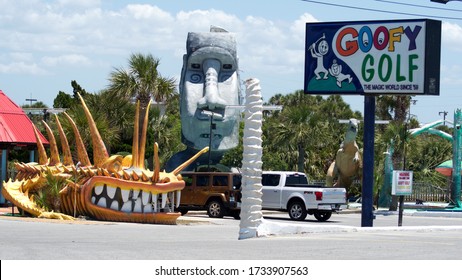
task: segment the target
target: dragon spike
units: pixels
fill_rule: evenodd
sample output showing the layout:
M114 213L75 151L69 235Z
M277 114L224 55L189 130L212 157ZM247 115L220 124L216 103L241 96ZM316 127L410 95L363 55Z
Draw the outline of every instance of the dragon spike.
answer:
M149 181L149 177L143 170L141 173L141 179L143 182L147 182Z
M48 162L48 160L46 152L42 142L38 134L37 129L33 124L34 132L36 138L38 153L38 163L41 165L46 165Z
M106 149L105 145L97 128L93 118L84 100L78 92L77 94L81 101L89 126L92 140L93 147L94 167L100 167L109 157L108 153Z
M58 117L59 116L55 115L57 125L61 143L63 155L63 161L64 165L72 165L73 163L72 157L67 137L64 132Z
M57 145L56 140L53 133L51 129L45 121L42 121L43 124L46 129L48 135L50 146L50 160L49 165L54 166L58 165L60 162L59 153Z
M160 169L159 159L158 150L158 144L156 141L154 144L154 164L153 162L154 167L154 171L153 175L152 180L153 183L157 183L159 179Z
M140 177L139 176L133 169L132 174L131 176L134 181L138 181Z
M63 113L71 125L73 129L75 137L76 143L77 157L82 166L90 166L91 164L84 144L79 131L75 123L69 115L65 112L63 112Z
M125 180L130 180L131 178L130 174L125 170L122 170L122 176L124 179Z
M171 172L175 175L178 175L180 172L194 161L200 156L203 154L205 154L209 149L209 147L207 146L201 150L188 160L183 163L180 165L174 170Z
M145 114L141 133L141 137L140 141L139 146L138 167L145 169L144 168L145 155L146 145L147 129L149 118L149 111L151 103L151 100L150 100L145 110Z
M132 167L139 167L139 123L140 103L138 99L136 106L135 118L134 123L133 139L132 150Z

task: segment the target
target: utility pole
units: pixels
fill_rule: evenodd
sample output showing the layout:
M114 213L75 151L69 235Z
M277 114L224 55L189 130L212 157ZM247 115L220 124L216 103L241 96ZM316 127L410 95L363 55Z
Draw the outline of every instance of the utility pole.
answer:
M441 111L443 112L439 112L440 117L443 113L443 125L445 125L446 114L447 116L448 112L446 111Z
M32 107L32 102L37 102L37 99L33 99L32 97L32 93L31 95L31 98L27 98L24 100L29 101L30 101L30 107Z

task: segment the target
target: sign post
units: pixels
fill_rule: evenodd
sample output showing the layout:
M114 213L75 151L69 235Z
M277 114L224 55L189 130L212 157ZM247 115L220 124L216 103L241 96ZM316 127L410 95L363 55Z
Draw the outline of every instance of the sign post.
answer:
M412 191L413 171L393 171L392 190L392 195L399 196L399 211L398 226L402 226L402 222L404 206L404 195L412 195Z
M440 83L441 21L425 19L405 20L371 21L312 23L306 23L305 70L304 92L308 94L323 95L344 95L353 94L365 96L364 113L365 126L364 133L364 161L362 195L362 227L368 227L373 225L373 192L375 97L382 95L439 95Z

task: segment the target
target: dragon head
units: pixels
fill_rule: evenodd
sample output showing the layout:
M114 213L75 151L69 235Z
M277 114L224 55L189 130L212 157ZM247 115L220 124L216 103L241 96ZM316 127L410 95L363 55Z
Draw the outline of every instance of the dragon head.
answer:
M157 142L154 146L154 171L146 169L144 165L145 157L146 134L148 122L148 116L147 112L143 121L141 137L139 137L139 102L135 116L132 155L124 157L117 155L109 156L92 116L82 97L79 95L90 129L93 148L93 165L89 160L84 143L74 122L70 116L64 113L72 128L75 135L78 163L74 165L67 139L57 115L56 122L62 146L63 162L61 162L55 138L49 126L44 122L50 144L50 154L49 158L35 128L34 129L37 141L38 157L38 163L16 163L17 175L14 181L4 182L2 192L6 199L33 216L64 219L72 219L77 216L87 216L98 220L128 222L174 224L180 214L173 211L179 204L184 184L180 172L198 157L208 151L208 146L171 172L160 172ZM58 188L59 194L58 212L50 211L39 205L36 198L45 190L53 187ZM56 179L57 186L50 185L50 176Z

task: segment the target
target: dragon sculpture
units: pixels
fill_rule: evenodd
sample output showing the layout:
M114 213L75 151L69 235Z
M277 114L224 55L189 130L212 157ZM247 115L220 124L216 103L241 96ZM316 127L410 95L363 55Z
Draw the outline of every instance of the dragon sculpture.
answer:
M21 209L35 217L39 217L59 219L73 219L78 216L85 216L98 220L124 222L175 224L177 219L181 214L174 212L174 208L179 205L184 184L180 172L198 157L208 151L208 147L201 150L191 158L178 166L171 172L160 172L158 153L158 144L154 144L154 171L146 170L144 165L145 157L146 135L148 120L148 114L143 120L141 136L138 140L139 124L139 102L137 105L134 126L132 154L125 157L118 155L109 156L92 116L82 97L79 95L89 126L93 145L93 164L91 164L79 132L74 122L68 114L63 113L71 125L75 135L77 156L79 162L76 166L73 162L68 142L57 115L56 120L63 153L63 162L61 163L56 140L49 126L44 122L50 144L50 157L49 159L35 127L34 128L38 149L38 163L16 163L17 175L15 179L3 183L2 193L5 198ZM47 176L62 178L64 183L60 186L59 197L59 212L50 211L39 205L35 199L43 189L52 187L48 184Z
M329 167L326 178L326 186L334 186L343 187L349 189L355 178L362 178L362 162L360 150L355 140L357 135L358 127L358 120L354 119L349 119L348 129L346 133L345 138L336 154L335 160ZM337 182L333 185L333 180L338 176Z

